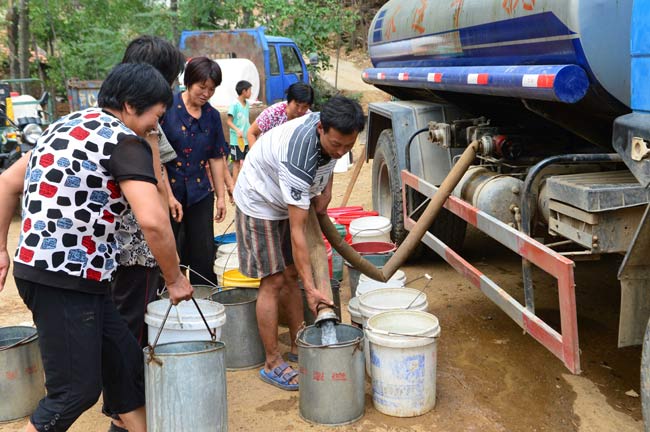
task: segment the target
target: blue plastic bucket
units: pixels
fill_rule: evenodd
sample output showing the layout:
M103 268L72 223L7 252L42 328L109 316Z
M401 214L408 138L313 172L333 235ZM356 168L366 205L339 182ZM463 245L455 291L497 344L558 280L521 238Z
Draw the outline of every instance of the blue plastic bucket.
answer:
M237 233L233 232L232 233L228 233L220 235L215 236L214 238L215 246L219 247L217 246L224 244L236 243L236 234Z

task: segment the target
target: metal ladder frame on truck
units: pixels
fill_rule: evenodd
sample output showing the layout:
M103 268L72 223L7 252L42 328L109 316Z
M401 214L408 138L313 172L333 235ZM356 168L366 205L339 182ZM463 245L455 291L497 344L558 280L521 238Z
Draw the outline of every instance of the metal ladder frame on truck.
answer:
M480 230L521 256L524 273L534 264L557 279L561 332L555 330L536 315L532 282L524 277L525 304L520 303L497 284L465 260L441 239L429 232L422 241L484 293L521 327L561 360L572 373L580 373L580 360L574 278L574 262L505 223L451 195L444 205L447 210ZM393 192L401 195L401 219L405 229L411 229L415 222L413 215L423 206L413 201L413 191L432 197L452 164L456 149L436 147L415 135L427 129L421 127L431 122L448 123L458 118L453 107L418 101L395 101L369 105L368 144L367 158L371 158L388 142L394 160L388 169L399 175L399 185L389 185ZM616 154L597 155L606 160L623 162L641 185L647 189L650 184L650 85L646 80L650 66L650 37L644 24L650 21L650 0L634 0L631 37L632 59L632 113L618 118L614 125L613 144ZM650 327L647 319L650 314L650 265L646 258L650 253L650 205L645 210L618 273L621 284L621 322L619 328L619 347L643 342L642 377L641 388L644 418L650 418ZM445 90L442 75L433 70L386 68L364 71L364 81L378 86L391 85ZM531 82L521 76L515 77L509 83L520 83L519 88L509 88L505 81L490 81L490 67L445 69L454 75L452 85L460 92L465 85L477 86L477 78L488 94L514 91L516 96L524 98L539 89L523 88ZM418 150L437 155L411 161L411 142L419 146ZM554 77L545 76L536 83L551 90ZM518 74L542 76L523 69ZM433 166L425 165L422 160L433 161Z

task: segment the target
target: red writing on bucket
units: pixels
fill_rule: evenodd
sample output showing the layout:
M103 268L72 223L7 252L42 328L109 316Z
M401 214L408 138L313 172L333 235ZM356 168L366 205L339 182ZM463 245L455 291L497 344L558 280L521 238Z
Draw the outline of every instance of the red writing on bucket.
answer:
M18 371L14 371L16 370L12 371L8 371L5 373L6 379L11 381L15 380L18 376Z
M324 372L316 371L314 371L312 377L313 380L322 382L326 379L325 378Z
M31 375L37 372L38 372L38 367L35 365L31 365L24 369L26 375Z
M308 375L308 371L307 368L303 367L301 367L300 366L299 371L301 375L306 375L304 376Z
M331 377L332 381L347 381L347 376L345 372L334 372Z

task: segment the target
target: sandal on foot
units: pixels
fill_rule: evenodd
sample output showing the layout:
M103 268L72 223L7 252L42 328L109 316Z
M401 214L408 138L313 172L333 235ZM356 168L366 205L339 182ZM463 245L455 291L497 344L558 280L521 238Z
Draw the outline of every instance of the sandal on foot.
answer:
M291 380L299 374L293 368L284 362L269 372L265 371L264 367L261 368L259 374L262 381L287 391L297 391L299 387L298 383L292 384ZM289 369L291 371L284 372Z
M298 363L299 357L298 359L298 354L295 354L291 352L287 352L286 355L287 360L291 362Z

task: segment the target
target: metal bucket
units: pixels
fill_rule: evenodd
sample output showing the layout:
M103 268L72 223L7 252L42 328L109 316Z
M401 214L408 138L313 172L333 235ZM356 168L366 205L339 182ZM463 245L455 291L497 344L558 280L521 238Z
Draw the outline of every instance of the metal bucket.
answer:
M37 406L40 400L45 396L44 373L38 341L36 328L24 326L0 327L0 394L3 400L0 404L0 422L18 419L31 414Z
M195 298L191 298L211 336L211 341L177 342L156 346L173 306L170 302L159 330L152 345L144 348L145 362L145 387L147 428L148 432L195 431L227 431L227 408L225 362L225 344L216 341L216 333L210 327Z
M228 431L225 360L225 343L210 341L195 341L193 342L177 342L144 348L145 360L145 385L147 432L206 431Z
M227 346L226 355L226 366L228 370L237 370L248 369L259 366L265 362L265 351L259 333L256 315L256 304L258 289L254 288L237 287L232 289L213 294L211 299L223 305L226 310L226 322L222 328L221 339Z
M300 363L299 398L299 411L301 418L311 423L336 426L353 423L363 417L365 406L365 381L363 343L364 335L362 330L349 325L336 324L337 345L321 346L321 328L312 325L301 330L297 336Z

